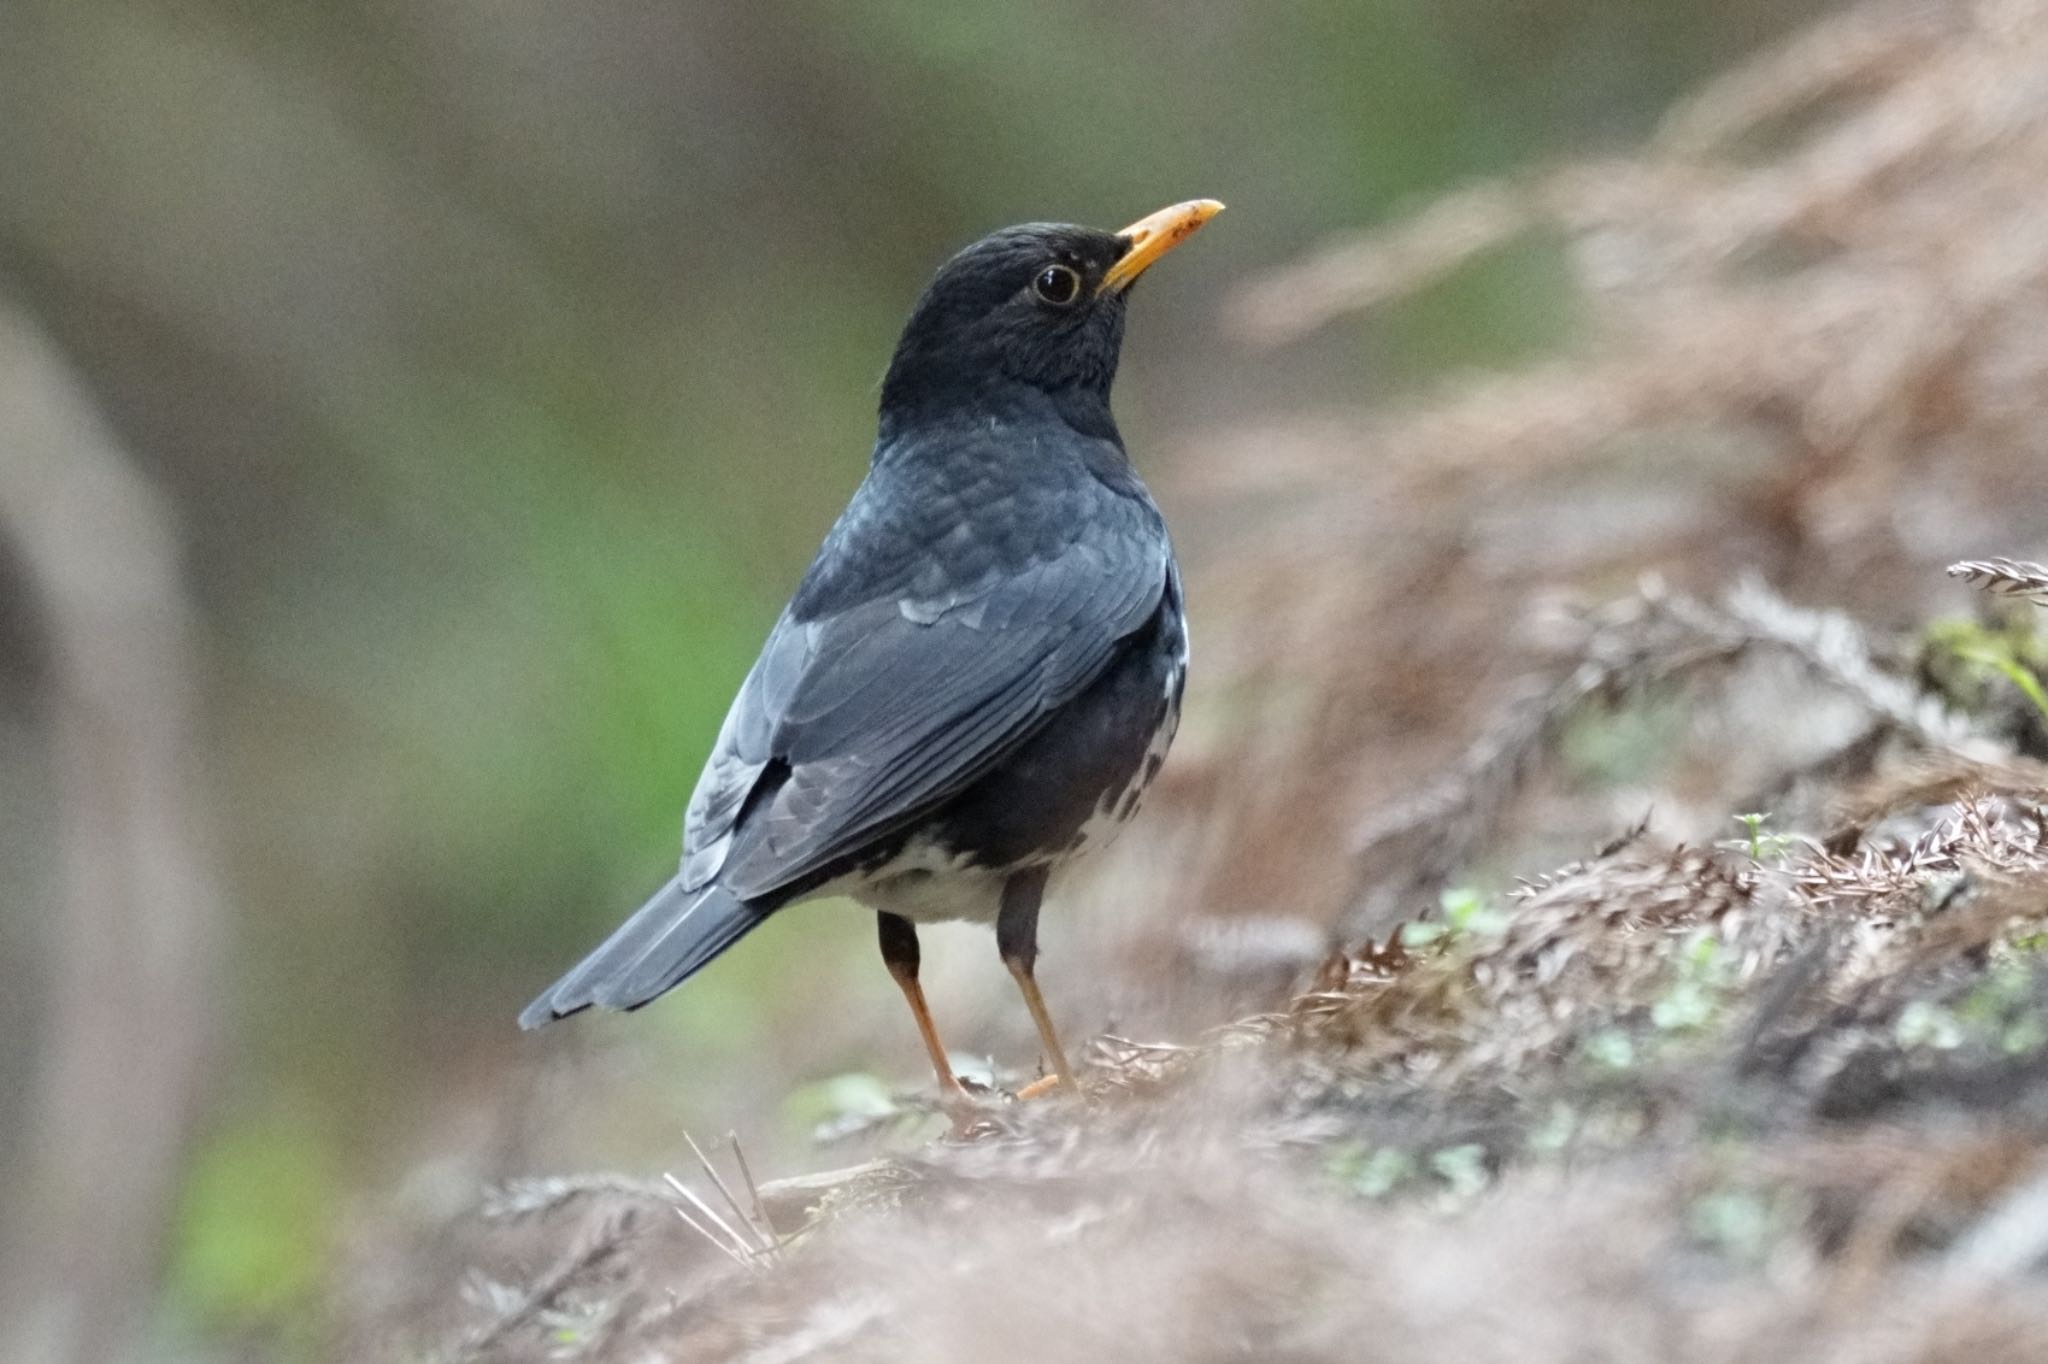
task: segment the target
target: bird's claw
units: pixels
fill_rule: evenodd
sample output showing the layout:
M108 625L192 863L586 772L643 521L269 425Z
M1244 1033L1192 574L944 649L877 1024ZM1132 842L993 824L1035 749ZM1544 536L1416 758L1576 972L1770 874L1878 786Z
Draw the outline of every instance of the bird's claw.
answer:
M958 1142L976 1141L999 1135L1010 1129L1004 1112L1010 1105L1069 1094L1080 1096L1080 1087L1067 1078L1056 1073L1042 1076L1013 1091L1008 1091L969 1077L955 1076L939 1097L939 1107L951 1124L949 1139Z
M939 1095L939 1107L950 1123L949 1139L956 1142L974 1141L1000 1134L1004 1129L997 1105L1002 1096L1001 1092L972 1078L952 1076L952 1083L943 1087Z
M1071 1078L1057 1074L1048 1074L1017 1089L1013 1097L1020 1102L1035 1100L1065 1090L1079 1094L1079 1088Z

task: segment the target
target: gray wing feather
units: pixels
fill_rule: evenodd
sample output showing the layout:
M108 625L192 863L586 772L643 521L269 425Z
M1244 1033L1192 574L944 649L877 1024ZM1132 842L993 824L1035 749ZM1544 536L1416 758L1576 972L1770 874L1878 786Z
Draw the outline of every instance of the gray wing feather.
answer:
M681 877L684 889L699 890L717 876L727 854L735 824L749 795L774 755L776 724L808 667L818 631L814 626L796 623L785 616L775 628L732 705L687 807Z
M742 899L765 895L820 870L963 788L1036 730L1037 724L1100 674L1120 642L1149 620L1165 588L1169 550L1155 520L1135 520L1078 539L1020 571L1009 569L937 599L896 592L814 621L780 620L730 711L689 807L681 881L691 889L715 879ZM788 770L778 783L769 773L775 764Z

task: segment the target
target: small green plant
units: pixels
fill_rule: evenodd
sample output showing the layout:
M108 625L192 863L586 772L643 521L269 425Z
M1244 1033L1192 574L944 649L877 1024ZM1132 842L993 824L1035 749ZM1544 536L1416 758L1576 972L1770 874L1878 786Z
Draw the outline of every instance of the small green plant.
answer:
M1450 929L1443 922L1417 920L1404 923L1399 930L1399 942L1404 948L1417 949L1441 942L1448 938Z
M1761 861L1761 828L1770 816L1762 811L1735 815L1735 820L1746 828L1751 860Z
M1925 633L1931 668L1938 675L1960 669L1961 676L1947 682L1946 688L1965 708L1980 708L1990 684L1996 679L2003 679L2020 692L2044 720L2048 720L2048 695L2037 670L2044 666L2043 645L2029 626L2016 624L2004 629L1991 628L1972 620L1944 620L1932 624Z
M1764 831L1764 825L1772 818L1768 812L1752 812L1734 815L1734 820L1744 828L1747 854L1753 862L1761 863L1782 859L1795 845L1796 840L1789 835Z
M1409 922L1400 929L1400 944L1408 949L1434 945L1452 947L1467 944L1476 939L1495 939L1505 932L1509 919L1487 896L1472 887L1456 887L1443 891L1439 898L1439 915L1435 920Z

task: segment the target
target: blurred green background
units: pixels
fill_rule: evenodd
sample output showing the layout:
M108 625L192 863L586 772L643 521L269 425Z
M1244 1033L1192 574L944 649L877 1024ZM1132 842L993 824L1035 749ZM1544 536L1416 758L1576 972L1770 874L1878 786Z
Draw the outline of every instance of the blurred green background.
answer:
M992 226L1033 218L1113 225L1194 194L1223 198L1232 211L1148 286L1135 314L1119 399L1126 434L1170 511L1176 435L1308 403L1358 404L1569 339L1568 286L1541 243L1498 254L1374 320L1273 355L1242 354L1215 324L1233 281L1437 189L1553 154L1632 142L1678 90L1817 9L1762 0L1364 0L1360 3L1030 3L419 0L297 4L266 0L3 0L0 25L0 297L50 337L174 515L197 624L200 784L230 921L209 1079L175 1217L154 1337L196 1357L314 1349L303 1322L329 1273L349 1212L435 1153L484 1140L452 1123L476 1097L526 1083L536 1044L511 1028L515 1010L666 873L695 769L757 642L865 463L877 379L909 301L940 258ZM673 1047L664 1110L722 1124L784 1029L811 1030L802 1079L878 1064L806 1013L806 996L889 991L857 918L823 914L772 928L645 1021ZM41 947L56 903L37 610L0 555L0 1084L25 1094L41 1047ZM602 1110L575 1155L627 1157L656 1139ZM0 1154L19 1154L23 1125L0 1112Z

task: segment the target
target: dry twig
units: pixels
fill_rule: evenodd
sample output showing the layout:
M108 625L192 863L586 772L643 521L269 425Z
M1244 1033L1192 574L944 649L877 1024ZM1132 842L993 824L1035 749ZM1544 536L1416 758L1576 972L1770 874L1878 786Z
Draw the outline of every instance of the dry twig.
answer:
M1949 576L1961 579L1995 595L2015 597L2048 606L2048 566L2005 559L1962 561L1951 565L1947 571Z

